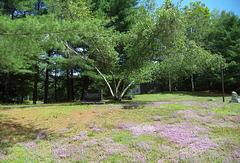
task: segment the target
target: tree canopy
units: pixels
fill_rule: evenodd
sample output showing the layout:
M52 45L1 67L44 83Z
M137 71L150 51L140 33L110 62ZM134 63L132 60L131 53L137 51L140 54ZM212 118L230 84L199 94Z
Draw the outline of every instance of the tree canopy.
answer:
M238 91L240 90L239 79L240 73L239 75L240 69L240 18L236 15L233 13L227 13L226 11L222 11L221 14L220 14L213 18L213 21L212 28L209 33L206 40L207 48L213 53L217 53L222 55L226 61L227 65L224 67L226 67L225 72L226 88L229 90L234 90ZM219 75L215 75L215 82L217 83L216 79L220 78Z
M218 64L224 62L219 54L224 56L229 64L229 68L238 64L235 60L238 52L238 33L239 17L233 16L229 22L227 14L213 19L207 7L202 2L191 2L190 7L186 6L182 9L168 0L164 2L162 6L156 6L155 1L146 0L144 4L136 0L127 1L123 0L103 0L99 1L91 0L59 0L55 1L47 0L37 0L11 1L3 0L0 6L0 37L1 41L0 54L0 64L1 80L0 85L2 89L1 96L7 101L15 96L10 94L10 80L18 74L22 81L25 81L29 91L23 92L21 96L33 95L36 102L37 96L47 102L47 96L51 95L57 101L57 92L61 91L62 97L73 100L82 96L80 91L75 91L74 87L80 87L82 91L89 88L109 90L109 95L116 100L121 100L126 93L133 85L150 81L155 78L156 72L163 77L169 76L169 72L183 78L195 74L201 75L210 69L216 68ZM224 42L218 37L223 36L229 38L229 48L224 51L219 50ZM211 31L212 26L220 30ZM227 29L223 31L219 28Z

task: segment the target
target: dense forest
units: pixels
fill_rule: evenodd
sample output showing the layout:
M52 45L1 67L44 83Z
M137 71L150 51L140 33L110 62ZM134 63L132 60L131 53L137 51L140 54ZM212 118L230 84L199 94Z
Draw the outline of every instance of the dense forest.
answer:
M45 103L82 100L85 90L92 89L99 89L104 90L104 96L111 97L116 100L121 100L128 92L132 88L141 83L161 83L162 89L175 90L221 90L221 71L223 71L226 91L240 91L240 18L233 13L215 10L211 12L205 4L199 1L191 3L187 6L182 6L181 3L175 4L169 0L165 0L160 6L153 0L138 1L134 0L20 0L0 0L0 103L7 103L17 102L22 103L26 100L31 100L35 105L39 100Z

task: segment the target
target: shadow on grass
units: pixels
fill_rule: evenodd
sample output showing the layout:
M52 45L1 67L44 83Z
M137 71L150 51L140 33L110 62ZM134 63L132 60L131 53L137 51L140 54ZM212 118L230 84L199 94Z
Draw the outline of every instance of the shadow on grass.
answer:
M16 109L17 107L17 109L32 108L50 107L55 106L69 106L82 105L81 102L77 101L76 102L62 103L57 103L41 104L35 104L37 105L32 104L26 105L27 104L13 105L10 104L0 105L0 110Z
M0 114L0 150L3 150L14 145L15 144L19 142L25 142L36 139L37 134L43 131L48 129L35 129L35 126L31 124L24 125L13 121L12 119L7 119L9 118L5 115Z
M128 103L123 105L123 109L128 109L129 110L136 109L140 109L144 108L147 103Z
M110 99L106 99L105 101L104 99L105 104L121 104L132 103L132 101L128 100L117 101Z

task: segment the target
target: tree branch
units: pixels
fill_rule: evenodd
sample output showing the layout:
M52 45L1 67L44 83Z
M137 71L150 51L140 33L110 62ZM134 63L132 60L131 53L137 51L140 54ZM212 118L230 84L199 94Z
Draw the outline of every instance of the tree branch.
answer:
M100 75L103 79L107 85L109 89L112 96L114 97L114 94L110 84L109 83L105 77L97 67L87 59L83 56L84 55L81 51L82 55L75 51L67 42L65 44L67 48L76 54L82 59L92 66L95 70L96 68L96 70Z
M125 88L121 94L120 98L121 97L122 98L131 85L135 82L136 79L134 80Z
M151 71L147 71L144 73L138 76L136 76L134 80L128 85L127 86L122 92L120 98L122 98L126 92L130 87L137 79L141 79L144 75L149 73L153 71L152 69Z
M11 35L14 36L29 35L36 35L49 34L53 34L51 33L56 34L66 32L73 31L77 31L74 29L70 29L66 30L52 32L47 32L33 33L28 32L24 33L7 33L1 32L0 35L9 35L7 36Z

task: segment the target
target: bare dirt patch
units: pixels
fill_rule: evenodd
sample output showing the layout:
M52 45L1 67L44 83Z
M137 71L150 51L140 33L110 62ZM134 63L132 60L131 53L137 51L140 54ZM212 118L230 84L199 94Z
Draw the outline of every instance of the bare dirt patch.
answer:
M90 129L86 122L91 121L98 123L103 123L104 121L107 123L114 123L122 120L118 115L120 105L105 105L103 106L86 106L88 107L83 106L65 107L54 107L34 108L14 109L4 110L0 111L4 116L0 117L1 119L1 131L4 131L4 134L0 132L5 138L9 134L8 138L9 137L14 137L22 131L22 134L33 133L35 134L40 131L44 130L48 130L52 133L58 133L62 129L70 129L75 128L76 132L80 130L86 130ZM15 134L10 134L8 133L13 133Z

